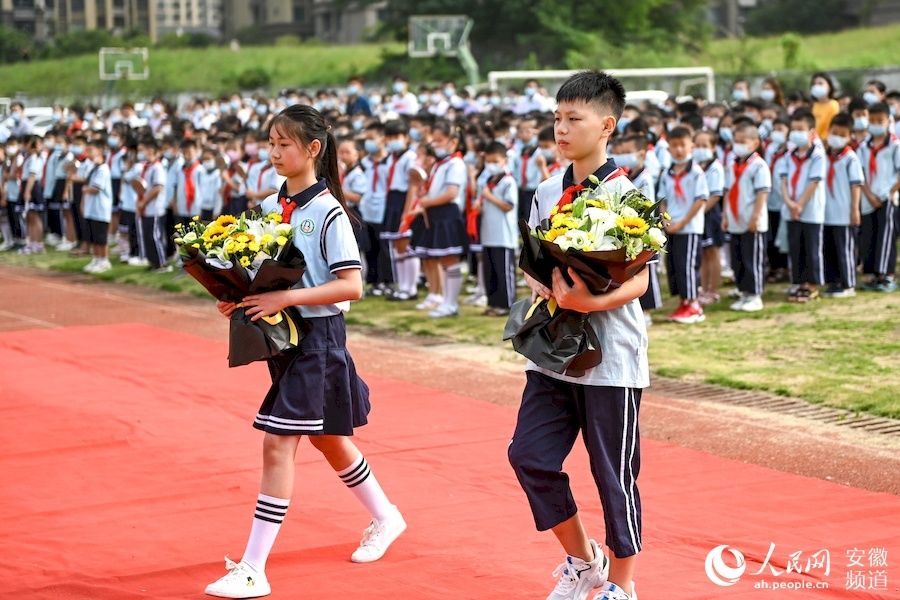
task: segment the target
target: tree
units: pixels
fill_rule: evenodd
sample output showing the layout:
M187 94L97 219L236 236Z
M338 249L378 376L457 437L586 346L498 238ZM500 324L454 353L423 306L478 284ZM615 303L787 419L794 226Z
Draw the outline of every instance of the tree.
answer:
M31 39L25 34L15 29L3 26L0 26L0 62L5 63L10 63L30 59L34 50Z
M807 0L770 0L747 14L744 26L747 33L753 35L770 35L790 31L804 33L812 33L826 31L834 31L858 25L856 17L851 17L848 12L848 0L819 0L811 3Z

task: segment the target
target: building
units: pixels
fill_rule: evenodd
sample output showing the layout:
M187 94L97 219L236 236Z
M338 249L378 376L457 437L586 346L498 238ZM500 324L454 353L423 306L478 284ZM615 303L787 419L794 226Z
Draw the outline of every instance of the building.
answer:
M169 33L201 33L220 38L222 32L223 6L223 0L156 0L156 29L159 36Z
M0 24L23 32L40 41L44 41L55 34L55 25L53 17L55 0L0 0Z
M226 37L234 37L237 32L251 28L258 28L261 34L273 39L281 35L295 35L302 38L315 37L327 42L348 44L364 42L367 34L374 29L386 10L386 1L368 3L355 1L317 0L224 0L224 33Z

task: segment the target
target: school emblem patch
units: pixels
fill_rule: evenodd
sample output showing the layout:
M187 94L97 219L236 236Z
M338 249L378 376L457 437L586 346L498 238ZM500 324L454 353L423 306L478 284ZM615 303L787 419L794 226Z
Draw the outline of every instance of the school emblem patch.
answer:
M310 219L304 219L300 224L299 228L301 232L305 235L310 235L314 232L315 226L314 222Z

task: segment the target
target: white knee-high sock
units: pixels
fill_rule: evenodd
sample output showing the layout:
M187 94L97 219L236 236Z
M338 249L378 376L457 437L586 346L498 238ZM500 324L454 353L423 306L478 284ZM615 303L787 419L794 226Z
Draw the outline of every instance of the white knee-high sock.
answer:
M364 456L360 454L358 458L347 468L337 472L339 477L376 520L382 521L396 513L396 508L389 500L371 470Z
M258 571L264 571L266 562L275 541L291 500L272 497L259 493L250 534L242 560Z
M418 256L410 252L406 261L407 275L407 292L410 294L417 294L418 282L420 276L421 266L421 262Z
M444 291L444 304L450 307L458 307L458 300L463 283L460 263L457 263L444 269L445 276Z

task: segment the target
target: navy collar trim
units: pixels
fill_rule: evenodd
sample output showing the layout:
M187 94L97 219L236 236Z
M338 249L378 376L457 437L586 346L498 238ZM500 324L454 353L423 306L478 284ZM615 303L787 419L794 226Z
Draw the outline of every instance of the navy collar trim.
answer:
M613 159L612 158L608 158L606 163L599 168L593 173L600 181L604 181L610 175L618 168ZM574 184L574 165L570 164L563 175L563 191ZM587 187L593 187L593 185L588 178L584 180L580 185Z
M302 191L292 196L287 196L287 182L283 183L279 194L279 198L285 198L294 203L301 208L306 205L321 193L327 189L327 185L324 178L319 178L316 183Z

